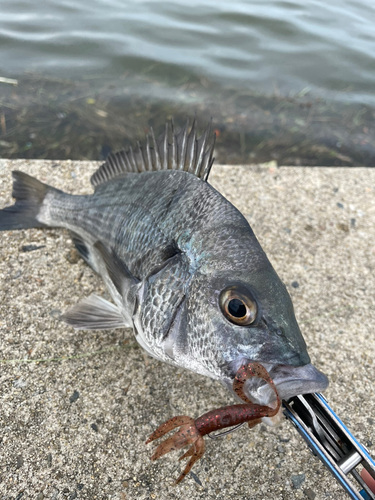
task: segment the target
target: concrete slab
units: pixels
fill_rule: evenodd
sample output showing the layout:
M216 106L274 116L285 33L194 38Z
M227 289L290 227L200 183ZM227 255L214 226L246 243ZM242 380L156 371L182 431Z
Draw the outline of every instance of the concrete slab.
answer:
M135 343L130 331L77 332L56 320L59 313L91 293L106 294L100 280L74 253L67 233L62 230L32 230L0 233L0 399L0 499L7 499L187 499L306 499L348 498L313 456L288 422L275 429L259 427L251 431L245 428L221 440L207 442L206 453L189 477L178 487L172 485L181 468L174 455L153 463L149 460L150 450L143 442L156 426L175 414L199 415L212 408L233 402L229 394L217 383L195 374L173 368L149 358ZM211 179L212 184L244 213L292 296L297 316L306 339L313 362L330 377L331 384L326 394L332 406L375 456L375 300L375 169L281 168L266 166L215 166ZM0 165L0 206L11 203L11 169L20 169L70 193L90 193L89 177L96 167L94 163L83 162L17 161L1 160Z

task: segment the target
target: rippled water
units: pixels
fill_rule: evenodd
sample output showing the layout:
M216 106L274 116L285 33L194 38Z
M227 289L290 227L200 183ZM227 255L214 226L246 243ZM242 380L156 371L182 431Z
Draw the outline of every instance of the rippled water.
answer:
M37 2L10 0L0 0L0 66L2 73L18 75L27 70L79 77L94 73L115 79L125 73L136 74L143 72L160 75L163 71L172 84L176 76L171 73L190 70L219 81L226 81L270 91L277 85L281 91L298 90L307 87L321 91L349 91L354 98L375 102L375 4L373 0L345 1L341 0L321 1L317 0L297 1L246 1L208 0L196 2L183 0L164 1L114 0L52 0Z
M0 76L17 78L24 82L28 75L68 79L88 85L80 96L98 93L109 101L116 96L143 96L151 106L153 102L167 101L173 105L168 114L186 113L190 108L179 109L182 104L196 110L203 106L222 124L226 118L237 116L244 106L234 96L239 93L254 92L262 98L295 97L308 99L314 103L323 100L344 106L348 103L367 106L353 111L353 126L363 125L367 136L371 127L371 109L375 107L375 2L371 0L304 0L242 1L214 0L189 1L183 0L162 1L156 0L42 0L38 2L10 0L0 0ZM274 107L266 103L260 107L272 114L286 111L286 105L274 110L281 103L273 101ZM7 91L0 83L0 102L8 104L5 114L11 116ZM10 128L3 126L2 131L6 143ZM55 87L56 99L61 102L61 88ZM25 86L22 97L26 106L27 90ZM339 108L327 114L340 116Z

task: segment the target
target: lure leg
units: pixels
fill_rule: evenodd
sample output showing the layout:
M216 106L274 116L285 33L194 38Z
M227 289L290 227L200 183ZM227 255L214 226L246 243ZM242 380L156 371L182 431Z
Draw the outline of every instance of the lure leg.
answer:
M180 483L190 471L195 463L202 457L205 451L205 443L202 437L199 436L192 447L178 460L191 456L191 458L187 464L184 470L174 484Z
M153 432L147 440L146 444L164 436L169 432L177 427L181 427L175 434L159 444L151 458L155 460L172 451L191 445L190 449L179 458L180 460L191 457L184 470L177 480L176 484L182 481L194 465L204 454L205 446L203 436L217 430L247 422L250 428L259 423L262 417L272 417L278 412L281 402L274 384L270 376L263 366L258 363L250 363L238 369L233 385L235 391L246 404L233 405L210 411L195 420L186 416L177 416L170 419ZM271 387L276 394L276 408L254 404L246 396L243 389L245 381L251 377L263 378Z
M147 444L163 436L172 430L183 425L194 425L194 419L190 417L184 416L177 416L173 417L158 427L149 437L146 442Z
M186 425L181 427L179 431L161 443L156 449L154 453L150 459L155 460L168 453L171 451L177 450L194 443L200 436L195 426L190 425Z

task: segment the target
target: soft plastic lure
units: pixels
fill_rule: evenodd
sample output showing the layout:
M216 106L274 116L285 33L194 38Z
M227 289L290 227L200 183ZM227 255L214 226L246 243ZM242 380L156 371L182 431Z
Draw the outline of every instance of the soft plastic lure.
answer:
M248 422L250 429L259 423L262 417L272 417L278 413L281 403L280 399L273 381L264 367L258 363L254 362L243 366L239 369L234 379L233 388L235 392L246 404L241 404L222 407L208 412L196 419L186 416L175 416L164 423L150 435L146 444L162 437L169 432L180 427L176 433L159 444L151 458L155 460L172 451L191 445L188 451L179 458L180 460L191 457L184 470L175 483L180 483L189 472L193 466L202 456L205 450L205 443L203 437L214 431ZM274 391L276 396L276 406L273 408L252 403L245 395L243 390L244 382L251 377L259 377L268 383Z

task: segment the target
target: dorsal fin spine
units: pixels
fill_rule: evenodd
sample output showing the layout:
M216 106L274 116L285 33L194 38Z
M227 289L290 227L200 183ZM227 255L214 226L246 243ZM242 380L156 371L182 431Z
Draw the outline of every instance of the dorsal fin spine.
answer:
M109 164L110 173L114 176L116 175L116 171L113 159L112 160Z
M207 143L207 139L210 132L212 119L211 119L205 131L202 135L200 139L198 140L198 144L197 148L199 152L199 157L197 161L195 176L196 174L199 178L202 172L202 167L204 162L205 150Z
M133 169L133 172L137 172L138 171L136 162L133 149L130 146L130 158Z
M124 163L128 171L132 171L132 167L130 162L128 154L124 151L122 156L124 160Z
M161 167L165 170L168 169L168 126L168 121L166 124L165 130L165 134L163 144L163 157L164 155L163 162L163 167Z
M176 136L174 130L174 124L172 119L172 156L171 169L175 170L177 169L178 153L177 143Z
M186 159L184 167L185 172L186 171L190 171L193 159L194 144L195 138L195 120L194 118L191 130L188 136L187 143L187 148Z
M138 140L137 143L138 149L137 154L137 155L139 159L142 171L146 171L146 168L145 161L143 153L143 149L140 144Z
M212 168L212 166L215 160L216 159L212 157L213 151L213 147L210 154L210 160L208 163L207 169L206 169L204 173L203 179L206 183L208 180L208 178Z
M147 135L146 140L146 146L147 164L147 169L148 171L152 171L152 167L153 163L152 160L152 156L150 148L150 144L149 135Z
M109 165L110 169L111 176L112 175L116 175L116 171L117 169L115 167L115 163L113 159L112 160Z
M182 134L181 145L180 157L179 166L178 168L183 171L184 167L185 159L187 147L187 137L188 123L188 119L185 126L181 131L180 134Z
M158 144L155 138L154 132L152 127L151 126L151 131L153 142L154 150L155 154L156 166L156 170L161 170L161 162L159 148Z
M196 133L194 139L193 144L191 162L189 168L189 172L193 173L194 164L196 163L197 149L197 144Z
M91 181L94 187L123 174L172 169L185 171L206 181L213 163L213 153L216 136L214 133L212 142L210 133L211 121L202 135L198 139L196 128L196 120L194 120L189 133L189 122L176 134L173 122L171 132L166 124L165 131L157 140L151 127L150 134L146 138L146 143L143 147L138 141L136 150L130 147L127 153L123 150L109 155L106 162L93 174ZM152 138L152 147L150 143Z

